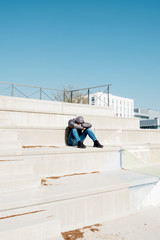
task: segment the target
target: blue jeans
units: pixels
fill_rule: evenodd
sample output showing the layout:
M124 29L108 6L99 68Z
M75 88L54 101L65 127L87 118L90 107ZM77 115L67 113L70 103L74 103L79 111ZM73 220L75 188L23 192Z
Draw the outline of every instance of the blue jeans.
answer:
M96 138L92 130L90 129L85 129L79 137L79 135L77 129L73 129L75 128L71 129L71 130L68 137L68 145L71 146L77 146L78 141L82 140L81 141L83 142L87 136L88 135L94 142L96 139Z

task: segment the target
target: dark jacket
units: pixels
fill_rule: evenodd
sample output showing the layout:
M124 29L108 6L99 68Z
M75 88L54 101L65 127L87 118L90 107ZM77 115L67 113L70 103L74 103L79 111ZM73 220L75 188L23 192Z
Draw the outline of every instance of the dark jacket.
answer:
M92 124L90 123L84 122L84 120L82 116L79 116L73 119L69 120L68 124L69 128L72 128L70 129L74 128L78 130L79 135L81 135L83 129L86 128L91 128L92 126ZM81 123L81 125L77 124L80 123Z

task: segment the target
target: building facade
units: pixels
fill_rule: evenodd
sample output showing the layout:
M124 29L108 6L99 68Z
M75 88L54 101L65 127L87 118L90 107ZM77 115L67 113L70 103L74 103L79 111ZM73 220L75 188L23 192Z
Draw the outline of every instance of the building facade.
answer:
M132 99L121 97L110 94L109 95L105 93L101 92L96 92L98 93L91 94L90 97L90 103L91 105L102 106L108 106L108 102L109 104L109 106L113 107L115 115L121 117L134 117L134 100Z
M149 109L144 109L136 108L138 109L134 109L134 116L140 119L140 128L145 129L160 129L160 112L158 111L153 110Z

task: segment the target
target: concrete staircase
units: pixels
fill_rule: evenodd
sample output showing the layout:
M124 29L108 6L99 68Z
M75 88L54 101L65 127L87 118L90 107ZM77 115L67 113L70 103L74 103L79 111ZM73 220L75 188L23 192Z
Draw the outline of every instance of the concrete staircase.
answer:
M133 171L140 172L154 176L160 177L160 146L156 145L147 145L145 146L136 146L138 147L133 146L123 150L122 155L123 160L122 163L122 168Z
M156 131L138 130L138 119L121 118L115 117L111 108L98 108L91 106L76 104L58 103L45 101L5 97L0 97L0 113L4 118L7 117L8 121L0 126L0 131L4 139L4 144L0 151L0 239L10 240L11 239L58 240L62 239L60 232L62 232L90 225L107 221L131 214L143 208L159 204L159 194L160 190L159 175L155 174L148 174L144 171L137 171L135 167L139 166L145 157L141 150L146 144L150 143L149 155L151 160L159 165L159 145L153 150L153 143L160 144L160 131ZM86 142L88 148L82 149L65 146L65 128L69 119L78 115L83 115L85 120L93 123L93 129L100 141L106 145L103 149L97 149L92 147L93 144L89 138ZM131 150L141 154L137 161L135 166L131 168L130 165L134 165L135 160L132 156Z
M10 239L15 240L20 240L37 239L41 240L48 239L46 240L55 239L62 239L61 235L59 234L60 230L60 222L56 220L55 221L53 217L50 217L40 211L37 211L33 212L29 212L21 214L13 215L5 217L0 219L0 239L6 240Z

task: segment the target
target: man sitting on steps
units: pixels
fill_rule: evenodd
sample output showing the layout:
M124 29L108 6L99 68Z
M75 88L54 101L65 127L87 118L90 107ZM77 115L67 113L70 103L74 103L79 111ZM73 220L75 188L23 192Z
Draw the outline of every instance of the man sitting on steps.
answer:
M82 116L79 116L74 119L69 120L68 125L70 129L70 134L69 132L68 140L67 141L69 146L77 146L79 148L86 148L86 147L83 143L88 134L91 139L92 139L94 143L93 147L103 148L103 147L96 138L94 133L93 132L90 128L92 127L91 123L84 122L84 120Z

